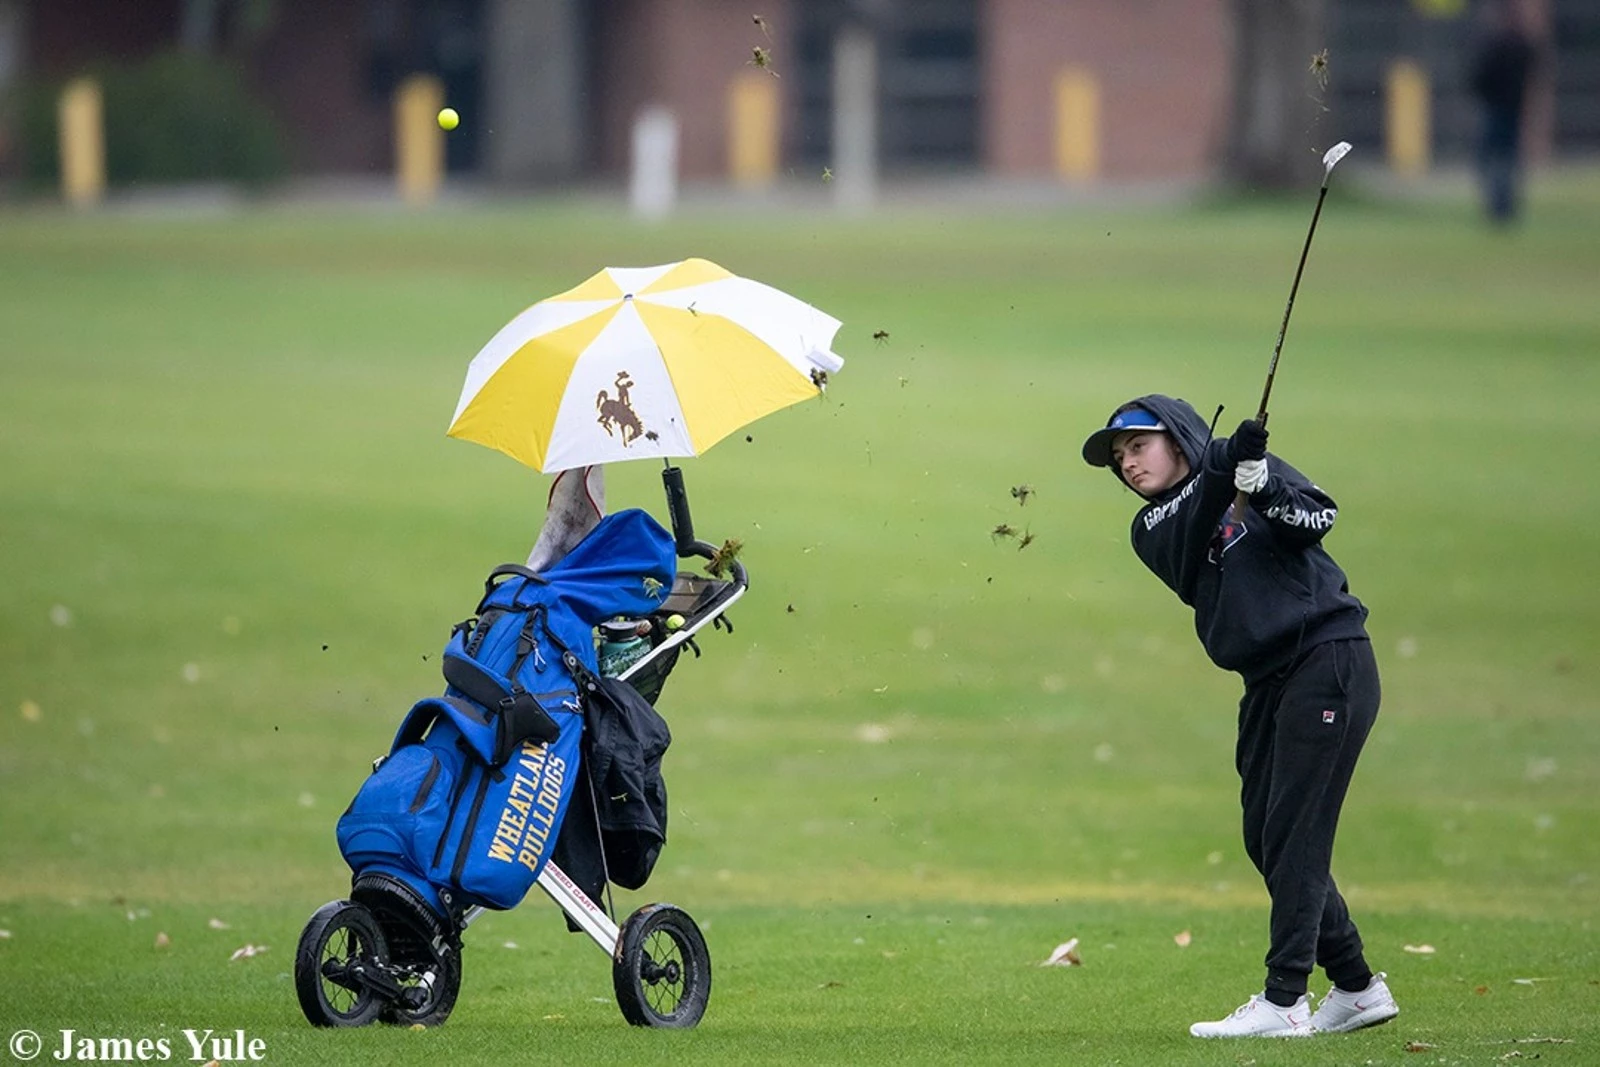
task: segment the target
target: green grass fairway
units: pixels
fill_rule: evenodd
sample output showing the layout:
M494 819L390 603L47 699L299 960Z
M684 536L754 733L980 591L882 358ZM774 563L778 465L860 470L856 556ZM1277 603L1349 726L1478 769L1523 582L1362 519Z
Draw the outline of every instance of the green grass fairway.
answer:
M433 212L259 209L236 216L0 213L0 1037L29 1028L58 1050L62 1035L168 1040L174 1062L189 1062L184 1028L261 1039L275 1064L746 1063L1399 1064L1600 1064L1600 612L1600 177L1540 185L1520 233L1488 233L1465 200L1400 207L1343 186L1328 197L1272 397L1272 444L1342 505L1328 545L1369 607L1386 697L1345 813L1334 869L1404 1014L1382 1029L1300 1043L1199 1043L1186 1030L1260 989L1267 898L1239 843L1232 750L1239 683L1204 660L1187 613L1127 547L1134 497L1077 458L1081 438L1129 395L1166 390L1231 426L1254 410L1313 201L959 216L907 209L865 222L737 208L644 229L583 205L500 204ZM290 978L295 941L311 912L349 886L332 826L413 700L439 691L438 651L494 564L524 558L541 521L548 478L444 434L469 358L511 315L609 265L646 265L694 254L791 291L846 321L835 347L848 361L826 398L774 414L683 465L701 536L743 539L752 583L730 634L708 633L666 686L672 836L651 884L617 906L669 899L702 922L715 962L711 1009L694 1032L633 1031L616 1011L607 959L540 894L468 931L462 1000L445 1027L316 1031L300 1016ZM609 505L665 511L655 464L608 470ZM1082 940L1082 968L1036 966L1069 937ZM990 536L1003 523L1032 534L1031 544Z

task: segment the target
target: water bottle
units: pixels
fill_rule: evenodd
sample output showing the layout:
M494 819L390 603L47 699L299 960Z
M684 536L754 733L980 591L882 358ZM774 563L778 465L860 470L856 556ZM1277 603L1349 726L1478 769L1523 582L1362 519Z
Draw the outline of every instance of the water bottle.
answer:
M598 666L602 676L611 677L619 676L651 650L651 643L648 636L652 623L647 619L617 619L600 624L601 640L598 651Z

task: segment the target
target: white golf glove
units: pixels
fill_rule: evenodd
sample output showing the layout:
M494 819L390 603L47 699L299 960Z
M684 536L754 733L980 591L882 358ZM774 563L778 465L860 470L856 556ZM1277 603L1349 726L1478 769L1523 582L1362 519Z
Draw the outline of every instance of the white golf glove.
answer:
M1264 488L1268 480L1268 471L1266 459L1240 461L1237 465L1234 479L1236 488L1244 493L1253 494Z

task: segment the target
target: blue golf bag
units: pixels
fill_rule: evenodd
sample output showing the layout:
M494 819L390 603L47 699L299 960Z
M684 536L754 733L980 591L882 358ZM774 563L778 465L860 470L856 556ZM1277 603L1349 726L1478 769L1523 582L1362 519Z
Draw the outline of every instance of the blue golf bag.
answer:
M639 617L658 609L674 582L676 558L673 536L642 510L630 509L607 516L563 558L539 574L511 563L494 569L474 617L456 626L443 654L444 695L420 700L403 719L387 756L381 759L337 824L338 847L357 877L376 872L400 880L453 925L469 907L508 909L518 904L538 878L555 845L580 769L580 743L585 722L577 679L596 674L594 626L618 616Z

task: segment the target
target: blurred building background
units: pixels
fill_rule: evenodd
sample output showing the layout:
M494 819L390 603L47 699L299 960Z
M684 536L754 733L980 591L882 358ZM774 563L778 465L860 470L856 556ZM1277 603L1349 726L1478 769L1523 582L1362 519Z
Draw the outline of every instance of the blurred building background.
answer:
M1246 49L1241 47L1256 0L801 0L0 0L0 176L48 179L55 97L70 78L97 71L105 76L109 154L129 154L109 125L157 121L173 95L204 96L219 112L226 107L195 64L218 66L236 78L241 100L272 145L211 148L214 157L244 153L274 173L287 176L378 175L396 166L395 94L410 75L431 73L464 119L445 146L449 174L509 188L624 179L628 172L633 120L647 104L669 107L679 123L679 172L685 181L780 180L788 174L814 175L837 163L841 43L854 34L871 42L869 126L882 175L961 174L1007 179L1194 180L1216 173L1228 151ZM1466 87L1466 64L1479 13L1471 0L1284 0L1277 6L1309 12L1312 37L1285 38L1276 61L1290 71L1300 138L1312 146L1347 138L1371 160L1394 148L1396 64L1420 81L1428 108L1417 136L1429 162L1465 162L1473 150L1476 118ZM1600 150L1600 1L1527 0L1526 10L1549 49L1530 118L1530 145L1539 158L1590 156ZM228 140L245 118L196 115L175 120L178 130ZM172 65L140 82L138 107L112 99L119 72L162 61ZM1310 41L1326 48L1327 69L1315 71ZM189 151L175 133L170 151Z

